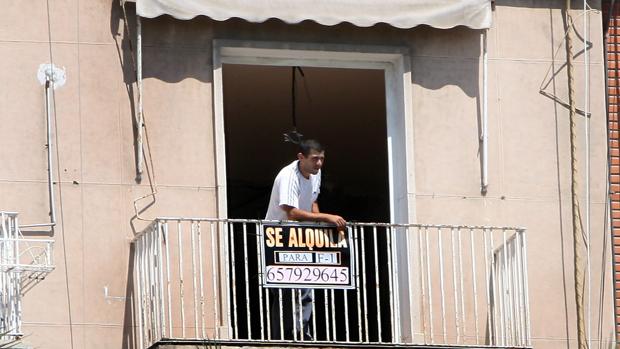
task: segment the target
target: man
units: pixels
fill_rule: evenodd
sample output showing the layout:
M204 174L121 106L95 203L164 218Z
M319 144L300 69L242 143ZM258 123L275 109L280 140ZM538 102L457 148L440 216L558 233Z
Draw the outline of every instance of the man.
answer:
M323 222L335 224L339 229L343 229L347 222L340 216L320 212L316 201L320 192L321 176L321 169L325 159L323 147L316 140L304 140L299 143L299 150L296 160L281 170L275 179L271 194L268 210L265 219L282 221L286 220ZM283 300L283 318L279 313L279 301L275 296L279 293L273 292L274 298L271 308L271 333L273 339L281 339L280 322L282 320L286 339L291 339L293 329L297 327L298 337L307 340L312 339L309 329L309 322L312 311L312 295L310 289L300 289L302 307L295 306L295 320L291 319L293 310L289 308L291 296L289 289L282 292ZM303 331L300 327L299 323L303 323Z

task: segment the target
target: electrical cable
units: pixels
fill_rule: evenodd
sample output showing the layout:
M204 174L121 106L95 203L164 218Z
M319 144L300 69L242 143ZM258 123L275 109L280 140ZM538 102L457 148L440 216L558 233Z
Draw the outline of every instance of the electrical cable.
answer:
M570 107L569 111L570 133L571 175L571 201L573 240L574 262L575 299L576 303L577 329L578 349L587 349L584 315L584 280L585 276L583 268L582 243L585 243L583 232L583 225L578 194L579 194L577 150L575 91L575 86L573 56L572 31L574 24L570 13L571 5L571 0L566 0L566 5L565 14L567 30L566 40L567 74L569 89L569 103Z
M63 260L65 272L65 283L67 298L67 303L69 326L71 348L74 348L74 343L73 322L71 304L71 295L69 285L69 277L67 257L66 241L65 237L64 214L62 194L62 188L60 175L59 154L58 131L58 127L54 87L52 84L51 92L54 117L54 125L55 133L57 170L58 192L59 205L61 238L63 249ZM53 73L53 69L54 65L52 47L51 24L51 20L49 0L46 0L48 35L48 40L50 64ZM53 233L55 231L55 227L51 227Z

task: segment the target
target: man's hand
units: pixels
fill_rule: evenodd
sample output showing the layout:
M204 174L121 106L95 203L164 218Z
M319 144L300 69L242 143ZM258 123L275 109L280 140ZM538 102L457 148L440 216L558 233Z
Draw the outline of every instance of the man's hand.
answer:
M337 215L328 214L324 214L327 216L325 218L327 222L334 224L340 229L338 230L345 228L346 224L346 220L345 220L341 217Z
M340 230L344 229L346 225L346 221L340 216L331 214L316 212L310 212L293 207L285 205L279 206L287 213L287 217L289 220L304 221L318 221L335 224L338 228ZM318 205L316 208L318 212Z

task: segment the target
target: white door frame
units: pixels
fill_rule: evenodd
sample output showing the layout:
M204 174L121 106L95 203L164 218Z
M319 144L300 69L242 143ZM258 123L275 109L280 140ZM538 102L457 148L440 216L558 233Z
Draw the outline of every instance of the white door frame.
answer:
M236 64L282 66L300 66L342 68L377 69L384 70L386 110L390 216L390 223L407 223L415 221L415 186L413 148L413 119L411 101L412 97L410 61L408 49L401 47L278 42L227 40L213 40L213 85L214 129L216 165L217 211L218 218L227 218L227 203L225 141L222 64ZM406 314L399 322L403 331L409 327L409 295L406 287L401 287L396 301L400 301L400 313L395 317ZM406 263L408 254L405 234L397 234L398 238L395 244L399 263ZM402 273L396 282L407 284L406 273Z

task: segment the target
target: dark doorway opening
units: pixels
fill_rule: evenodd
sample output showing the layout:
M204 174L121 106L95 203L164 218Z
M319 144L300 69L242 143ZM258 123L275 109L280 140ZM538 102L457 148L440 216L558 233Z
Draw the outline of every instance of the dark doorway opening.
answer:
M368 222L389 222L390 213L388 187L389 182L388 171L384 72L380 70L302 67L303 74L297 73L295 83L295 106L297 130L306 137L319 140L326 149L326 159L322 172L322 186L318 201L321 211L338 214L349 221ZM223 68L223 83L227 186L228 218L264 219L273 181L279 170L296 158L296 146L283 141L283 134L293 129L292 112L292 67L225 64ZM238 321L237 337L241 339L260 338L259 328L267 321L259 317L259 300L247 302L243 297L246 287L255 292L259 287L259 277L255 272L246 279L238 278L235 286L238 306L235 317L250 316L253 324L249 331L245 321ZM255 232L247 232L247 246L235 246L235 260L242 260L245 252L249 256L257 256ZM390 309L381 308L383 340L389 331ZM358 317L355 313L345 314L344 309L336 308L339 317L348 316L353 320ZM257 271L256 259L250 259L248 267L250 271ZM380 251L386 251L386 240L378 240ZM378 329L371 326L369 330L370 337L377 337ZM368 311L376 316L376 307L369 303ZM233 241L241 243L243 239L236 236ZM316 301L323 302L319 292ZM241 268L236 275L244 275ZM373 276L369 276L369 282L374 282ZM243 229L236 229L236 235ZM389 295L381 295L382 300ZM370 245L365 251L371 251Z

